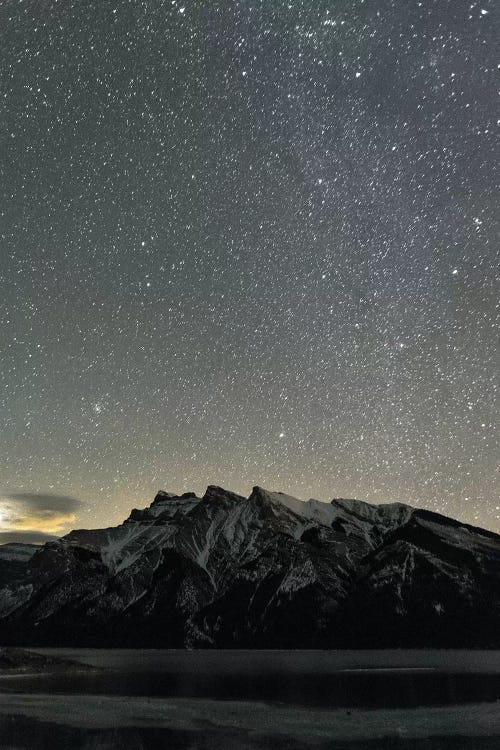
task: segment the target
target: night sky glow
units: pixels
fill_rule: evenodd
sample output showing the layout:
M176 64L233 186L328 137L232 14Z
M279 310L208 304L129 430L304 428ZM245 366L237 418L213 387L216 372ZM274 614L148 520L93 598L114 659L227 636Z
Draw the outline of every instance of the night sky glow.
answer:
M133 506L146 507L158 489L203 492L208 483L247 493L255 483L304 498L354 497L374 502L406 501L500 531L495 400L498 370L499 98L499 5L491 0L285 0L5 0L0 3L0 275L2 290L0 301L0 512L4 531L58 533L76 526L106 526L120 522Z

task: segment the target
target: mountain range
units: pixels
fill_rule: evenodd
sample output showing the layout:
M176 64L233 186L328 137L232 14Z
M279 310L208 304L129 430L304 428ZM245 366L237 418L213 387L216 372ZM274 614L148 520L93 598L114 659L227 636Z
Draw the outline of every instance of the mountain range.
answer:
M146 510L134 510L120 526L103 529L77 530L40 547L12 543L0 546L0 642L5 645L117 647L220 648L378 648L417 647L500 648L500 536L433 512L401 504L372 505L358 500L302 501L288 495L255 487L248 498L212 485L201 498L190 492L179 495L160 491Z

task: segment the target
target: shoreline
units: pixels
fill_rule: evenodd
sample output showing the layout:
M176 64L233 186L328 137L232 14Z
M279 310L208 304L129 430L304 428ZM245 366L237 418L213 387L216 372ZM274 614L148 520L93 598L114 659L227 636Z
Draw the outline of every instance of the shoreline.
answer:
M203 731L208 728L219 731L245 732L255 737L283 736L315 743L334 738L338 740L367 740L388 737L411 739L425 739L433 737L500 737L500 702L400 709L339 709L329 710L292 705L257 701L230 701L190 698L155 698L120 696L65 694L7 693L0 695L0 720L14 717L83 730L127 728L157 728L181 731Z

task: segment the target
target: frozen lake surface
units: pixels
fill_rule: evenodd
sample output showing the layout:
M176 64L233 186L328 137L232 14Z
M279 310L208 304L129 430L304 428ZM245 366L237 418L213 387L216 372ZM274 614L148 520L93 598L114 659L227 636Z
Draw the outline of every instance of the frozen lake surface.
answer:
M35 649L39 652L75 660L100 668L96 673L15 676L0 678L0 748L184 748L204 750L226 747L236 750L260 748L329 748L414 750L499 749L500 740L500 652L434 651L195 651L136 650Z

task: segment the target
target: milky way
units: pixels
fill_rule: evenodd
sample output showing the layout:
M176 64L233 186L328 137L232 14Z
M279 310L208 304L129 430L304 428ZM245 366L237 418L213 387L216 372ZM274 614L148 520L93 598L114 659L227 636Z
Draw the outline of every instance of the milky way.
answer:
M495 416L499 205L498 3L455 0L297 0L89 1L5 0L0 3L1 203L1 492L67 496L81 501L74 525L95 526L119 522L133 506L147 506L157 489L202 491L209 482L246 493L256 483L305 498L355 497L373 502L402 501L443 512L500 531Z

